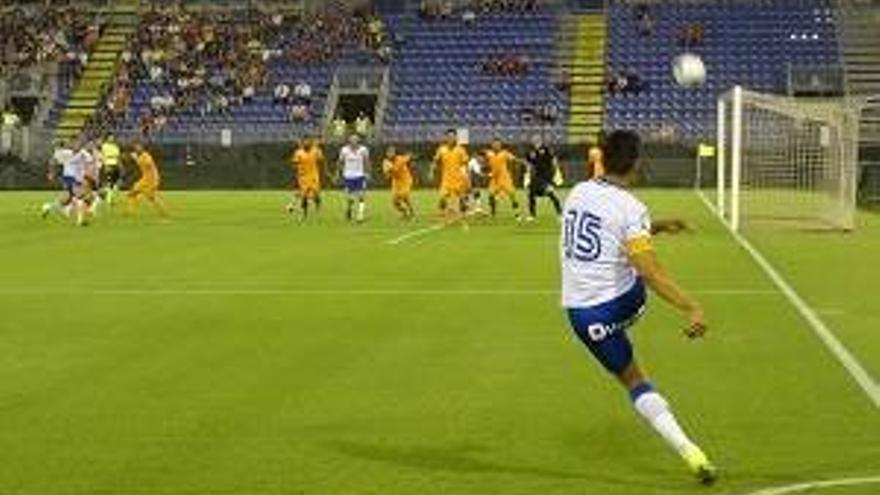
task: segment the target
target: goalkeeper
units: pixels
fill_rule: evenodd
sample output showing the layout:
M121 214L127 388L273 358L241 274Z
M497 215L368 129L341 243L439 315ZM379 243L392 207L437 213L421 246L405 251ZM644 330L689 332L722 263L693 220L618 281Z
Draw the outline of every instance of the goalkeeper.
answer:
M529 215L526 221L534 221L536 217L537 198L548 197L552 203L558 217L562 214L561 204L554 187L562 184L562 178L558 166L558 159L551 149L544 143L541 135L537 134L532 137L532 146L525 158L527 169L524 181L524 185L528 192L528 199Z

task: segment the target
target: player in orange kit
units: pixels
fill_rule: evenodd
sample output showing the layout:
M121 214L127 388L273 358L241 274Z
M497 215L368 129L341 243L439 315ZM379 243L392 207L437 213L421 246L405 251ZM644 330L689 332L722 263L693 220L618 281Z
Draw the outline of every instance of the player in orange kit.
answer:
M309 200L313 203L316 212L320 210L321 202L321 177L320 168L324 161L324 155L319 144L312 138L305 138L290 157L291 165L296 175L298 196L303 219L308 218ZM286 207L291 214L295 209L295 200Z
M382 167L383 171L389 178L391 182L392 202L395 209L399 211L404 219L407 220L414 218L414 210L411 199L411 194L413 183L413 176L411 168L412 158L411 154L397 153L395 146L389 146L386 151L385 157Z
M440 184L439 191L440 196L439 205L445 216L447 222L452 222L463 219L466 207L466 198L469 183L467 173L468 154L464 147L458 142L457 133L453 128L447 131L445 141L437 149L432 166L431 173L433 177L439 167Z
M601 177L605 174L604 159L604 153L602 149L604 141L604 132L600 132L597 136L595 143L593 143L588 147L586 175L587 179L595 179Z
M138 168L140 176L128 193L128 213L133 213L137 208L143 199L150 201L156 208L160 215L164 217L168 217L168 211L164 203L159 196L158 192L161 180L157 164L154 158L145 148L142 143L136 142L133 146L133 152L131 156Z
M505 196L510 200L516 219L521 220L520 206L510 167L518 160L515 155L505 148L500 138L495 137L491 146L485 153L487 167L490 180L489 185L489 202L491 215L495 217L497 209L497 199L501 196Z

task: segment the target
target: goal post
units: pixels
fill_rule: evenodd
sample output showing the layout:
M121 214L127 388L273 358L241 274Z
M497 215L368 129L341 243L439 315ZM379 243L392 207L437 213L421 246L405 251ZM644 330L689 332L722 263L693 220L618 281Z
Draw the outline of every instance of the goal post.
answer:
M719 97L717 104L717 140L716 205L719 215L736 231L763 223L775 228L790 225L796 228L850 230L854 229L857 193L859 110L844 99L804 99L753 92L738 86Z

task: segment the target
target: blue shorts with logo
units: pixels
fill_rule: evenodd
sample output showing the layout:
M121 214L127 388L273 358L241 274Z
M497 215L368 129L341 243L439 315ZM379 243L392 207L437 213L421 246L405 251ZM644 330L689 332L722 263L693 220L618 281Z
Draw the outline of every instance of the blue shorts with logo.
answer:
M346 191L350 194L362 192L366 190L366 177L359 177L355 178L344 178L345 187Z
M567 313L573 329L579 338L604 367L611 373L620 374L633 362L633 348L625 330L633 326L645 310L646 300L646 292L642 279L637 279L634 285L625 293L610 301L589 308L568 308Z
M82 184L79 180L74 177L68 176L62 176L61 180L64 192L65 191L72 197L76 196L79 192L79 188Z

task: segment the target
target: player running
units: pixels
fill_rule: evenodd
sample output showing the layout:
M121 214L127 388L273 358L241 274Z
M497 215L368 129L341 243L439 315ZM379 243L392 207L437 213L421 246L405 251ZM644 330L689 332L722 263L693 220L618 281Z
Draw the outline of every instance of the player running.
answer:
M682 430L664 398L656 391L635 360L627 329L634 325L645 309L647 286L682 312L688 320L687 337L693 339L703 336L707 328L702 307L678 286L658 261L652 242L652 234L662 229L652 226L647 208L626 189L637 175L640 141L636 134L628 131L616 131L609 136L605 147L606 173L604 177L579 183L566 199L561 240L562 302L575 333L602 365L617 378L629 393L635 409L682 458L701 482L707 484L714 482L717 476L716 470L703 452Z
M50 213L55 212L61 214L66 217L69 217L73 208L73 203L76 197L76 189L81 182L79 170L74 170L72 160L75 154L74 150L63 140L59 140L54 151L48 167L48 173L47 177L50 182L55 182L57 175L57 169L61 169L61 176L62 194L54 201L43 204L41 210L42 217L46 218Z
M549 197L558 216L562 213L560 201L554 190L554 180L558 172L558 160L554 153L544 142L542 137L536 133L532 140L532 147L526 156L526 162L528 166L527 172L529 212L528 221L534 221L536 217L537 203L537 197Z
M133 153L130 155L135 162L140 172L140 176L128 193L128 204L127 213L131 214L135 212L139 206L141 200L146 199L152 203L162 217L168 217L169 213L164 203L159 196L158 191L161 181L158 167L154 158L145 148L142 143L136 142L133 146Z
M603 176L605 172L604 163L604 154L602 150L602 146L604 142L604 131L600 131L597 136L596 142L591 144L588 149L587 156L586 178L593 179Z
M320 168L324 161L324 154L316 140L312 138L306 138L296 149L290 159L292 167L296 176L297 192L302 214L301 220L307 220L310 200L314 205L315 212L319 212L321 205L321 177ZM295 209L295 199L287 205L287 211L292 214Z
M338 160L342 168L342 175L347 196L346 218L350 223L353 219L360 223L364 221L366 205L365 201L369 160L369 149L360 142L360 136L356 133L352 133L348 139L348 143L341 148ZM355 204L357 204L357 211L355 216L354 209Z
M392 203L394 207L402 216L403 220L411 220L415 214L411 199L411 194L413 183L413 176L411 168L412 156L404 153L397 153L395 146L389 146L386 150L385 157L382 167L384 173L389 178L391 183Z
M121 166L121 151L112 134L108 134L101 146L100 150L101 162L101 193L104 197L108 205L112 206L115 198L119 191L122 179Z
M83 190L81 196L88 208L87 212L89 216L95 216L102 201L100 193L100 188L102 165L100 152L95 142L88 142L82 150L85 154L83 158L85 162L85 171L83 185Z
M511 171L511 167L517 160L514 154L505 148L500 138L495 137L492 142L491 147L484 153L489 175L488 198L491 216L496 217L498 197L504 196L509 200L517 221L522 220L519 202Z
M483 189L486 177L485 168L483 157L478 155L471 157L464 172L467 180L466 187L466 196L467 215L484 215L483 204Z
M464 147L458 142L457 133L453 128L446 132L445 141L437 148L431 168L431 176L435 178L437 169L439 168L439 192L440 196L439 207L447 223L452 223L456 221L464 221L464 214L467 208L466 199L468 184L468 178L466 172L466 166L468 162L468 154Z

